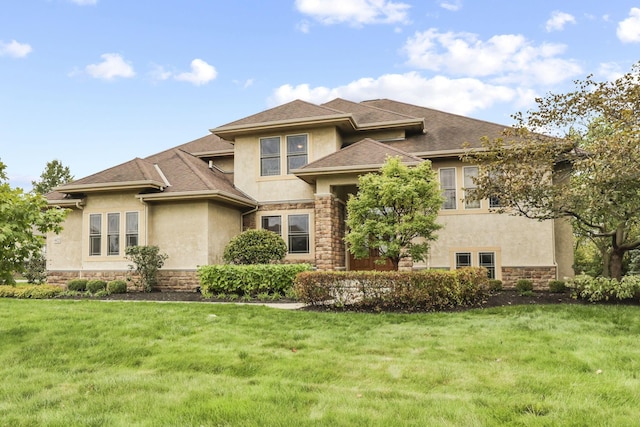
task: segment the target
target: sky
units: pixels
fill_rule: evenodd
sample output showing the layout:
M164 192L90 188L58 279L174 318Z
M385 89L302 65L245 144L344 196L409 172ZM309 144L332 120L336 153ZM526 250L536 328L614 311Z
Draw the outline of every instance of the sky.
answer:
M513 124L512 114L535 107L535 98L550 93L562 93L575 89L574 81L592 74L597 81L612 80L627 72L640 60L640 0L547 0L525 1L503 0L0 0L0 161L4 163L11 186L29 190L51 160L59 160L78 179L138 157L144 157L209 134L210 129L298 98L319 104L340 97L357 102L368 99L388 98L507 125Z

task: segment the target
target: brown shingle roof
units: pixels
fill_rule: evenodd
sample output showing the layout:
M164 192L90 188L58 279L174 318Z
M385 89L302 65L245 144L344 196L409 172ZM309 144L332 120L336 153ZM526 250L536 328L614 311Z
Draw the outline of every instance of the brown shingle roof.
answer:
M361 103L357 103L339 98L333 100L321 105L324 107L330 107L330 108L352 114L357 124L362 127L383 123L394 123L421 122L420 116L413 116L379 108L378 107Z
M386 99L363 101L362 104L389 110L416 117L423 117L425 124L424 133L409 136L403 141L388 142L393 146L410 153L422 153L452 151L463 151L463 144L468 143L470 147L481 147L480 141L481 137L486 136L493 138L499 137L507 127L502 125L444 112L428 108Z
M300 175L315 171L342 170L378 169L384 164L388 157L399 156L404 164L416 164L422 162L423 160L396 148L368 138L366 138L334 153L330 154L304 166L295 171L294 174Z

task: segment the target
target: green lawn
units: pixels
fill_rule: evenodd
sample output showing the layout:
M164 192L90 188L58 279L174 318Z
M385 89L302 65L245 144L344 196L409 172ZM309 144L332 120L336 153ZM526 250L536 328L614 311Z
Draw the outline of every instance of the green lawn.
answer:
M334 313L287 311L258 306L204 304L0 299L0 426L329 426L352 425L381 426L481 426L504 425L541 426L623 426L639 424L640 405L640 307L579 305L521 306L464 312L419 315Z

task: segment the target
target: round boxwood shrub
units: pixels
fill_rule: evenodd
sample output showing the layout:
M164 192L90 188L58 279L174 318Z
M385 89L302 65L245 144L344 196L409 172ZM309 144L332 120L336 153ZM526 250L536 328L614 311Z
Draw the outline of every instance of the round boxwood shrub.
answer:
M112 280L107 283L107 288L106 288L109 293L116 294L126 293L127 291L127 285L126 281L122 280Z
M561 280L552 280L548 282L549 290L549 291L553 293L563 293L567 291L567 288L565 282Z
M232 238L225 248L223 258L225 262L235 264L266 264L279 261L285 257L287 250L284 240L277 234L267 230L260 229L256 230L248 230Z
M93 294L106 289L106 282L103 280L96 279L92 279L87 282L86 287L89 292Z
M79 279L73 279L67 282L67 289L70 291L82 292L86 291L87 281L88 283L87 279L81 279L77 278Z

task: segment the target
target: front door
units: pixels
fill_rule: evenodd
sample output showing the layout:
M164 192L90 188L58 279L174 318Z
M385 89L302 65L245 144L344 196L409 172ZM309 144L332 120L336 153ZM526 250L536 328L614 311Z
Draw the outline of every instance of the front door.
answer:
M357 259L349 252L349 270L356 271L368 271L372 270L381 271L390 271L394 270L393 264L390 260L386 259L384 263L377 263L376 260L380 260L381 258L377 249L371 249L369 257Z

